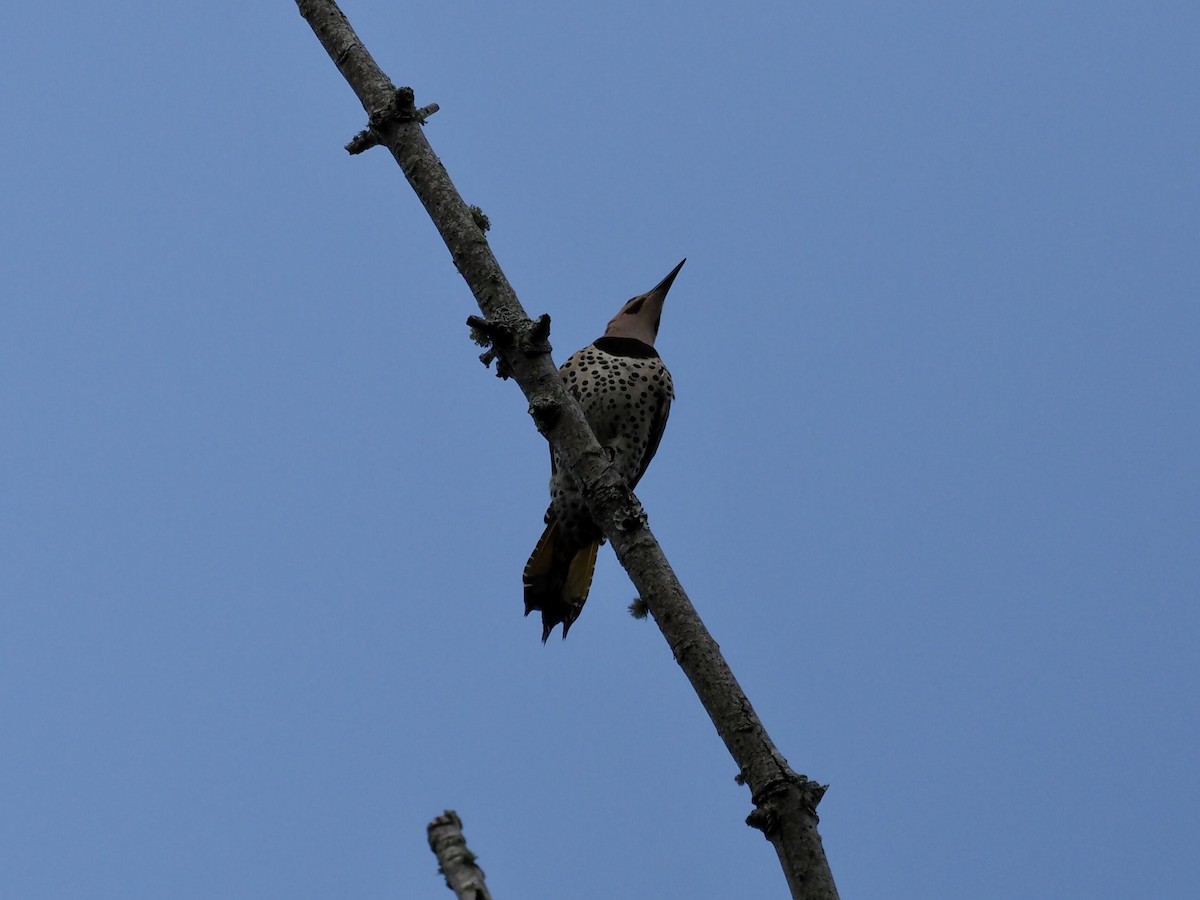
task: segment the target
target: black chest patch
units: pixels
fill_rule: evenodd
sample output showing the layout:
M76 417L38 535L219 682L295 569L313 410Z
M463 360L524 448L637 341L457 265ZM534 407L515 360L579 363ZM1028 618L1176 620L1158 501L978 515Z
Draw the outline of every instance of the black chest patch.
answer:
M593 341L593 346L600 350L613 356L633 358L658 358L659 354L653 346L634 338L620 337L610 337L606 336Z

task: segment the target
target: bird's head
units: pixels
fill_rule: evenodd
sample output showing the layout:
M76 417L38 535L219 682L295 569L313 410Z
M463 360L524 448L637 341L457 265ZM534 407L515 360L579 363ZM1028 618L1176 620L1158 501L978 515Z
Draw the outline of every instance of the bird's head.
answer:
M664 301L675 278L686 261L685 258L657 285L648 292L629 300L609 323L605 332L605 337L617 337L632 338L653 346L658 330Z

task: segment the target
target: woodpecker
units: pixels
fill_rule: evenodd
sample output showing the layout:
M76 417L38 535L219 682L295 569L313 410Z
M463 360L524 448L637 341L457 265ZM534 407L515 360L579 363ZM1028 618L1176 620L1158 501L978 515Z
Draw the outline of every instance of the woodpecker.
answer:
M659 446L674 394L672 379L654 347L665 299L686 258L649 292L628 300L608 325L604 335L571 356L559 369L569 391L580 403L590 426L620 478L632 489L637 485ZM545 516L546 527L523 572L525 612L542 611L544 644L555 626L561 622L563 639L583 609L592 580L596 556L603 538L565 464L551 451L550 505Z

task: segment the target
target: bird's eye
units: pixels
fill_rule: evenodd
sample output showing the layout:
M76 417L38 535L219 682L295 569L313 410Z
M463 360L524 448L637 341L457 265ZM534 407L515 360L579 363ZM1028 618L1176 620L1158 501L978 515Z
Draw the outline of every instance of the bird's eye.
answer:
M639 312L644 302L644 298L639 298L628 305L624 311L625 314L635 314Z

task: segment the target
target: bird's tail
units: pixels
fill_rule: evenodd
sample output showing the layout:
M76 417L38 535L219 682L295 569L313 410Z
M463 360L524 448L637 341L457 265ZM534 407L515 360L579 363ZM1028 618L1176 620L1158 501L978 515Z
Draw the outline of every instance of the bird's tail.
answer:
M558 521L552 521L546 528L538 542L524 570L524 595L526 615L535 610L542 611L543 631L542 641L546 642L553 628L561 622L563 626L563 639L579 615L586 601L593 575L600 539L591 541L579 548L569 547Z

